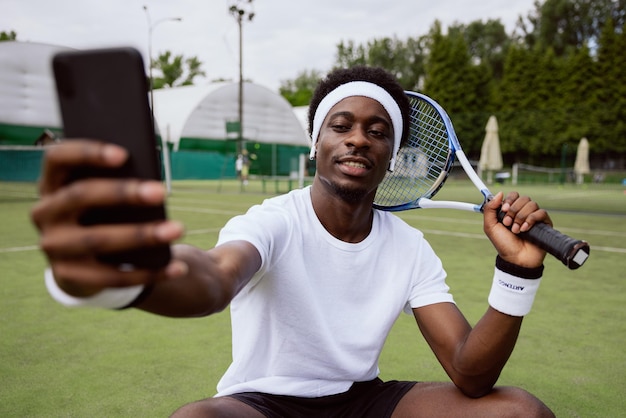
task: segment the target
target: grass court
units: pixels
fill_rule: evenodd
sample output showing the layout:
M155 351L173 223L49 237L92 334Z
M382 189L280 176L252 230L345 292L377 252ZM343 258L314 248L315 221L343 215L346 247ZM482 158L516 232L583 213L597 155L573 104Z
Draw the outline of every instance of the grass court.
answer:
M182 404L214 395L216 383L230 362L230 328L228 311L203 319L169 319L131 310L122 312L92 309L68 309L57 304L47 294L43 282L44 258L37 248L37 237L28 215L37 195L35 183L0 183L0 417L165 417ZM546 272L531 314L525 318L518 344L497 384L522 386L546 402L559 417L614 417L623 415L626 389L626 295L626 190L619 184L516 186L517 191L531 196L549 211L557 230L591 243L591 256L583 267L572 272L551 256L546 259ZM494 266L495 252L482 232L481 215L450 210L414 210L397 214L423 232L443 261L454 298L471 323L475 323L485 311ZM184 242L210 249L215 244L220 227L231 217L244 212L248 207L288 188L287 183L264 185L254 180L244 189L234 180L216 181L174 181L168 203L169 217L185 222L187 232ZM380 361L382 379L447 380L443 370L420 335L411 315L401 315L391 332ZM435 199L480 202L480 195L469 182L451 178ZM510 185L496 185L492 191L512 189Z

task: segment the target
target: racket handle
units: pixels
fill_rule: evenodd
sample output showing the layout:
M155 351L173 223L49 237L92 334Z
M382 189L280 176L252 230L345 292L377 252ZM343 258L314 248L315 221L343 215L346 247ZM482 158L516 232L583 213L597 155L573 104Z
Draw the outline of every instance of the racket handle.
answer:
M554 229L546 223L537 223L530 230L517 234L523 239L536 245L549 253L558 259L570 269L576 269L583 265L589 256L590 252L590 246L586 241L574 239ZM502 222L505 212L499 212L498 217L499 221Z

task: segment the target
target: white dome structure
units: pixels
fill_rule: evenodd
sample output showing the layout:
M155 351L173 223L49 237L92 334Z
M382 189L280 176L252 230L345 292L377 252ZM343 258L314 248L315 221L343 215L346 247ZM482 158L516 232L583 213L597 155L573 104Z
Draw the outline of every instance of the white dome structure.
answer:
M236 139L237 136L227 132L227 123L238 121L238 105L239 83L212 83L211 84L160 89L154 91L154 105L155 117L159 131L168 143L173 144L173 150L186 148L180 142L186 138L214 140ZM308 136L289 103L281 96L262 86L246 81L243 91L243 137L245 141L270 144L292 145L308 147L309 143Z
M153 91L155 123L161 137L175 152L166 161L172 161L172 178L215 178L234 176L235 171L231 163L235 156L237 132L227 132L227 125L239 120L239 83L210 83L201 85L161 89ZM62 125L52 69L52 59L56 53L74 49L55 45L15 41L0 42L0 145L17 146L41 145L43 135L62 136ZM309 139L291 105L281 95L255 83L245 82L243 92L243 141L258 158L250 172L266 175L290 175L297 167L298 158L309 151ZM40 167L40 151L31 151L37 154L28 166L24 165L25 174L19 178L37 178ZM4 164L8 173L6 178L18 178L15 167L10 169ZM2 162L15 158L5 148ZM0 179L4 168L0 166Z
M43 128L53 128L60 129L62 125L56 95L52 67L52 57L59 52L71 49L54 45L38 43L11 41L0 42L0 142L11 138L4 138L9 134L2 134L5 130L16 136L15 142L20 142L25 145L32 145Z

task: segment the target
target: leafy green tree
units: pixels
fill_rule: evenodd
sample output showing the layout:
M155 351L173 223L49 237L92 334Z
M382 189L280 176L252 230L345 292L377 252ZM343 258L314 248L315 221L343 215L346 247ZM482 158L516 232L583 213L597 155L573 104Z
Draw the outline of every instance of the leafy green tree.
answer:
M485 64L489 70L492 77L496 80L502 79L504 68L504 61L511 39L507 34L504 25L499 20L490 20L486 22L478 21L472 22L466 26L460 25L449 28L449 32L458 31L464 38L467 45L469 54L473 62L479 64Z
M602 152L626 152L626 58L624 54L626 47L626 35L623 31L617 32L610 20L605 26L601 34L597 60L598 71L600 75L601 86L599 90L599 105L595 113L595 120L600 130L593 142L594 149Z
M530 12L526 18L520 18L518 22L518 29L522 30L525 43L531 47L537 46L543 49L552 47L558 57L574 51L584 46L591 48L597 45L603 28L609 19L613 20L615 28L623 28L626 12L626 0L547 0L543 3L535 1L535 10Z
M490 114L498 116L502 149L507 165L517 161L531 164L559 166L565 144L572 151L583 135L590 140L592 154L600 161L614 160L623 165L626 155L626 37L623 27L626 14L626 0L538 0L526 16L520 16L515 30L508 35L499 20L477 21L466 25L456 24L448 27L446 34L437 20L426 35L409 39L387 38L373 39L363 45L344 40L337 46L336 67L350 67L356 65L382 66L396 76L404 88L424 92L440 102L450 115L466 151L470 157L477 157L484 134L484 127ZM294 82L284 82L282 93L298 104L305 102L307 87Z
M559 83L561 101L559 105L564 111L564 128L565 142L575 144L584 136L591 140L597 136L600 130L593 117L595 111L601 104L599 94L601 83L596 64L593 59L589 48L583 46L563 62L564 73Z
M405 88L411 89L418 84L420 78L424 73L424 58L419 41L412 40L409 48L409 42L403 42L396 38L382 38L368 42L367 49L368 53L367 57L366 64L386 68L392 73Z
M342 40L337 46L337 50L335 63L335 67L342 68L350 68L359 65L367 65L367 60L366 56L367 52L363 45L355 45L354 41L350 40L345 42Z
M409 90L417 91L422 90L425 81L426 67L426 63L428 55L428 46L429 40L427 36L422 36L417 38L409 37L404 45L403 55L406 57L405 66L400 68L396 75L403 87Z
M537 99L533 92L536 79L536 64L539 59L537 52L526 48L522 45L513 45L509 50L505 59L504 76L497 95L498 118L500 139L502 152L510 155L514 163L520 161L533 163L531 156L534 150L531 149L528 139L538 137L537 124L538 110L536 104Z
M206 76L205 72L201 69L202 64L196 56L185 59L182 54L173 56L170 50L160 54L157 59L151 62L152 68L160 72L160 75L154 76L153 83L154 89L187 85L192 85L195 77L202 76Z
M15 31L11 30L10 32L0 31L0 41L13 41L17 39L17 35Z
M537 135L529 140L533 146L531 150L541 155L559 155L563 145L569 141L566 135L567 119L565 109L565 101L569 99L564 96L563 87L564 74L566 70L564 66L564 60L557 57L552 48L547 48L540 56L536 66L535 84L532 89L532 93L535 98L536 104L535 108L537 112L536 123Z
M529 107L521 96L514 99L515 94L513 90L523 88L520 83L512 82L518 74L512 69L520 66L521 62L508 62L509 66L505 67L505 81L498 92L505 111L510 113L501 124L502 130L511 134L512 143L503 142L503 150L507 150L509 145L516 152L516 156L526 162L541 159L537 164L545 164L547 159L556 162L564 145L574 145L585 135L590 141L594 155L610 150L624 153L624 122L626 115L624 103L626 81L623 76L624 60L623 27L625 11L623 0L548 0L543 3L535 2L535 10L530 12L526 19L520 18L518 26L524 34L521 38L520 48L527 48L527 54L534 55L534 65L527 65L522 73L533 76L533 80L526 80L534 88L527 90L536 104ZM619 22L615 27L613 21Z
M399 39L386 37L369 41L366 45L355 45L353 41L341 42L337 47L335 67L347 68L359 65L378 66L386 69L392 73L406 90L417 90L424 77L425 53L425 38L408 38L405 42Z
M429 58L426 64L426 78L424 86L424 92L440 103L449 114L466 151L475 153L479 151L484 135L484 127L487 122L489 115L486 110L489 106L489 100L486 86L488 81L485 76L486 72L483 66L472 64L467 45L462 35L457 31L450 32L446 35L442 34L441 24L437 21L431 29L430 36L431 41Z
M293 80L285 80L280 82L279 93L293 106L304 106L308 105L315 89L319 81L322 77L322 73L317 70L304 70Z

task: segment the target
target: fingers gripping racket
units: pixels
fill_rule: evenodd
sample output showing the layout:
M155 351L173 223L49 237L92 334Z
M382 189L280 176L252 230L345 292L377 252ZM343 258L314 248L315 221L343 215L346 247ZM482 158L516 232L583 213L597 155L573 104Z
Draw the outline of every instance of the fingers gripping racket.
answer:
M400 148L396 161L394 171L388 173L378 188L374 203L375 208L390 211L398 211L421 208L443 208L482 212L484 206L493 196L486 186L471 166L460 145L450 119L445 111L437 102L422 94L413 92L406 92L411 105L409 138L407 144ZM587 242L575 239L563 234L544 223L537 223L529 231L518 234L524 239L540 247L560 260L571 269L575 269L583 265L591 252ZM430 199L442 188L456 158L472 182L482 194L483 202L478 204L450 201L435 201ZM502 211L499 215L500 222L505 217Z

